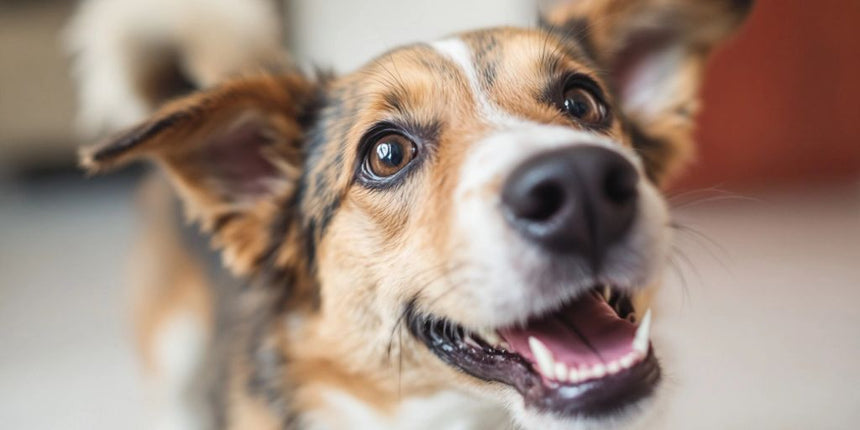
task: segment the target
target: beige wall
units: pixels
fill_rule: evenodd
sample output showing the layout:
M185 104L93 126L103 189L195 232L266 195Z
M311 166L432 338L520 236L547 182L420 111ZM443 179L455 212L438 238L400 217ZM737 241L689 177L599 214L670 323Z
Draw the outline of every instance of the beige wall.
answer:
M61 28L74 2L68 1L41 2L0 4L0 171L6 164L47 158L72 157L74 150L73 138L74 97L73 88L68 77L68 65L60 43Z
M332 67L340 73L351 70L390 48L412 42L433 40L451 33L473 29L503 25L531 26L536 23L537 9L535 0L287 0L287 34L296 57L301 63Z

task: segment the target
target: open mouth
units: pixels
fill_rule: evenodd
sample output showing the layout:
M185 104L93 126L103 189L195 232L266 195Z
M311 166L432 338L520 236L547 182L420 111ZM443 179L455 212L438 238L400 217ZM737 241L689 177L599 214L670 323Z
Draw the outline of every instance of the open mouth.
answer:
M412 307L407 314L410 331L446 363L482 380L510 385L524 397L526 407L565 416L597 418L620 413L652 393L660 380L660 367L650 347L650 311L645 312L638 325L629 296L607 287L593 289L553 312L530 319L526 324L494 330L483 330L479 333L466 330L454 322L416 313Z

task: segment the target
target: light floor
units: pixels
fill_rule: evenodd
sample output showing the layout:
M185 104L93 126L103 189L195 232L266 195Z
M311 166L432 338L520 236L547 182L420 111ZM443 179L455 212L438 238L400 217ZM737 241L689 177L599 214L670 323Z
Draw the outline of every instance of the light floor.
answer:
M657 343L666 364L670 391L665 413L657 429L852 429L860 427L860 312L856 309L860 300L860 185L757 194L755 200L734 198L698 201L676 211L677 218L709 238L681 232L676 241L684 257L674 257L683 270L686 286L673 275L661 293L655 317ZM10 429L143 429L146 413L131 342L122 277L134 224L127 184L116 186L98 182L84 186L75 181L65 184L49 183L23 188L0 185L0 427ZM677 198L676 206L703 195ZM703 194L715 198L718 192Z

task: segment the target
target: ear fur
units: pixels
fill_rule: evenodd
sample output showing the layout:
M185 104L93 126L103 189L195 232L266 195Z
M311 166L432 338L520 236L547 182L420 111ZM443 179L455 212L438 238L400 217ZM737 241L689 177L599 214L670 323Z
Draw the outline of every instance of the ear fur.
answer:
M316 85L298 73L276 76L267 75L233 80L213 89L178 100L163 107L148 120L99 144L81 151L81 165L91 173L99 173L120 167L134 160L150 159L164 169L182 198L189 218L199 222L204 231L212 234L214 244L223 250L224 262L238 274L246 274L252 270L269 246L269 226L295 193L301 172L304 136L317 94Z
M715 47L736 31L751 9L753 0L559 0L544 13L543 21L551 29L578 40L602 69L606 70L623 113L633 124L634 144L643 155L653 180L660 182L673 175L680 165L690 157L692 150L693 117L698 108L697 96L707 59Z

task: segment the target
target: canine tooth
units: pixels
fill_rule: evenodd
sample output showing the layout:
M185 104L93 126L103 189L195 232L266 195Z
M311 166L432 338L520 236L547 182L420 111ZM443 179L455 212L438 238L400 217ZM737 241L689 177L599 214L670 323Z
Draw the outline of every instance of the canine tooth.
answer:
M592 375L596 378L601 378L606 375L606 371L607 371L606 367L602 364L597 364L592 367Z
M612 361L606 365L606 369L609 374L614 374L618 373L621 369L621 364L617 361Z
M471 335L468 335L464 337L464 342L473 347L477 349L481 349L482 348L478 343L478 342L473 339Z
M637 357L635 352L631 352L626 355L619 360L621 367L625 369L630 368L633 364Z
M529 344L531 351L537 362L540 371L544 376L551 377L554 373L554 360L550 351L540 340L534 337L529 337Z
M608 303L611 299L612 293L611 289L608 285L604 285L603 288L603 296L604 298Z
M555 362L555 379L561 382L568 381L568 370L566 364L559 362Z
M483 329L478 332L479 336L491 345L495 346L501 343L501 339L495 330Z
M632 346L634 350L643 354L644 356L647 352L650 339L651 319L651 311L649 308L645 313L637 329Z

